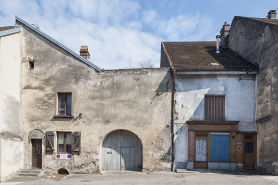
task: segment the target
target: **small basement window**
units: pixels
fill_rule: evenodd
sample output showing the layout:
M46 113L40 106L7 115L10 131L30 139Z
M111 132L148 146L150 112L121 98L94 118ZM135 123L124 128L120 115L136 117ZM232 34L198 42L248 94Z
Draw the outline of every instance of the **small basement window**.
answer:
M34 62L33 61L29 61L29 69L32 70L34 69Z
M58 174L67 175L70 173L65 169L62 168L58 170Z

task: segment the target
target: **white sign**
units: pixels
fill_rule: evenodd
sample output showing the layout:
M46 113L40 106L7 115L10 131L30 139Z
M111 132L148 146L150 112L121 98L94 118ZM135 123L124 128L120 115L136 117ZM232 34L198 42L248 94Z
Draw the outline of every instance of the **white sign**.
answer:
M71 159L71 154L56 154L56 159Z

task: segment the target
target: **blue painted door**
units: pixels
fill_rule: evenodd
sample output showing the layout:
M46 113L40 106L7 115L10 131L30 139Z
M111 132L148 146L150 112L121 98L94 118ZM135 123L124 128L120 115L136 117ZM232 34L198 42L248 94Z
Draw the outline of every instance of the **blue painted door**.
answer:
M213 162L229 162L229 141L230 135L228 134L224 134L218 133L216 134L211 134L211 138L210 155L210 161Z

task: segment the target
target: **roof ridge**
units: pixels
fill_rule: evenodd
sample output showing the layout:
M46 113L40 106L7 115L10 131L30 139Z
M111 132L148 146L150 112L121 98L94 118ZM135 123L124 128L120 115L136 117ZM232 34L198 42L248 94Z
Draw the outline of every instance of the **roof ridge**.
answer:
M270 19L266 18L252 17L237 16L234 17L238 17L251 19L257 21L259 21L265 23L276 25L278 25L278 20L278 19ZM276 24L270 21L270 20L275 21L277 21L277 23Z
M194 43L201 42L218 42L216 41L162 41L162 43L170 43L170 42L174 43L178 43L191 42L191 43L194 42Z
M41 35L54 43L74 56L79 59L83 62L92 67L98 71L102 71L102 69L96 65L94 64L82 57L78 54L72 50L68 48L68 47L59 42L50 36L38 29L37 29L30 24L24 20L17 16L15 16L15 19L31 29Z

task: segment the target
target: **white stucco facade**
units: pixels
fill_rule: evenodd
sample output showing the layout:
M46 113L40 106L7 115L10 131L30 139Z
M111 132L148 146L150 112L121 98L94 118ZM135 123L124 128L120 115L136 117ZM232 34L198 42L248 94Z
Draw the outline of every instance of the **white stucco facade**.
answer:
M20 32L4 35L0 37L0 103L0 131L1 143L0 157L1 161L0 170L0 181L14 174L23 167L23 163L22 159L23 157L23 148L21 128L20 104L21 94L21 88L20 84L21 74L21 53Z
M244 74L212 74L207 73L207 74L176 74L175 87L176 89L175 100L175 162L176 168L186 168L188 159L188 126L186 121L204 121L205 119L204 111L205 107L205 100L204 102L205 95L225 95L225 121L240 121L237 127L237 131L248 132L256 132L255 114L256 112L256 97L255 90L256 86L255 75L248 75L239 80Z

